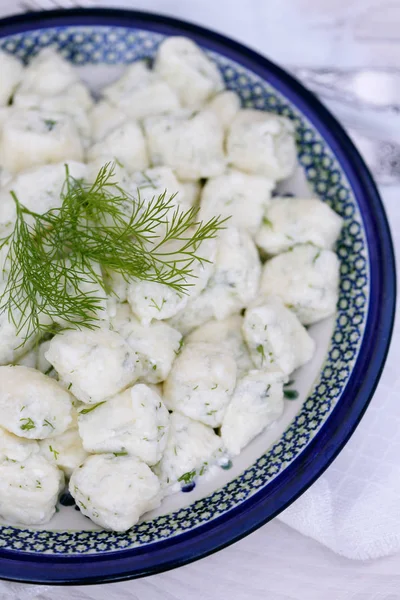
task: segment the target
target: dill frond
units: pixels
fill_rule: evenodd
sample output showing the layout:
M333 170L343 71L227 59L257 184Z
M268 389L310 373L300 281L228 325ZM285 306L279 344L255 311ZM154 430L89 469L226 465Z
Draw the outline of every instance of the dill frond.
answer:
M6 311L9 319L26 339L52 328L55 322L66 327L96 327L100 310L106 294L105 285L101 274L113 271L121 274L127 281L146 280L164 284L181 293L187 293L192 283L194 263L207 261L199 254L201 243L216 236L226 221L216 217L205 223L197 220L198 209L192 208L184 212L174 206L174 195L168 197L166 191L147 202L126 192L114 180L114 166L108 162L99 172L94 183L90 185L73 178L66 167L66 179L61 192L62 205L41 215L25 208L18 198L12 193L16 206L16 221L13 231L0 241L0 248L9 245L6 261L9 269L7 282L0 297L0 312Z

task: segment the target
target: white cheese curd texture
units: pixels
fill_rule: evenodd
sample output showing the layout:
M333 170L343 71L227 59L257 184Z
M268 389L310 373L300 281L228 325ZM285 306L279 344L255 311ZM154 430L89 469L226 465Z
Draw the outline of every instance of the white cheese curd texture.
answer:
M183 192L183 193L185 199L185 203L189 208L197 204L200 198L201 192L201 185L200 181L179 181L180 186Z
M70 160L83 161L83 145L77 128L72 118L68 115L54 111L26 109L15 109L11 112L9 117L3 125L0 140L0 162L5 169L13 173L39 165L52 164Z
M123 111L132 118L141 119L148 116L174 112L178 110L181 106L178 96L175 90L153 70L149 68L145 61L137 61L126 68L121 78L116 81L102 90L102 94L109 102Z
M262 370L253 370L239 380L231 401L225 413L221 428L221 435L223 444L231 455L237 455L250 441L281 416L284 407L283 396L283 377L281 372L266 372Z
M243 109L237 113L229 129L226 146L228 160L234 167L253 174L263 175L274 180L283 180L293 173L297 160L297 155L294 136L295 129L293 123L287 118L263 111L250 109Z
M80 401L89 404L95 404L111 397L136 381L141 374L140 358L135 353L118 333L104 329L98 329L92 330L85 329L81 330L68 330L53 336L45 358L50 362L67 385L72 394Z
M10 363L13 363L21 357L31 346L33 342L24 345L25 334L23 330L21 333L17 333L17 327L10 321L9 321L7 312L2 312L0 315L0 365L6 365ZM3 293L5 284L3 281L0 285L0 293Z
M154 69L177 93L183 106L191 108L200 108L206 101L224 88L223 80L218 68L192 40L184 37L170 37L161 43L155 60Z
M7 459L20 462L24 461L32 455L39 452L39 445L37 441L19 437L9 432L1 426L0 428L0 463Z
M305 198L275 197L266 209L263 221L256 237L256 245L270 255L278 254L287 250L297 244L310 243L321 248L332 250L339 236L343 222L342 218L325 203L315 198Z
M196 342L184 345L180 354L176 359L164 384L164 401L168 409L176 410L189 417L212 427L217 427L221 424L223 416L232 394L236 383L237 369L234 356L223 347L213 343Z
M119 127L127 120L127 114L123 111L105 100L101 100L95 104L89 112L88 116L90 122L92 138L94 142L98 142L105 138L110 132Z
M65 180L67 166L71 176L77 179L85 178L87 174L87 166L83 163L71 161L61 163L37 166L26 170L21 171L12 178L7 185L0 189L0 224L5 225L15 222L16 216L16 207L14 199L11 195L11 190L15 193L20 203L30 210L42 214L53 208L58 208L62 205L61 193ZM28 216L24 216L27 222L32 223L33 219Z
M9 522L27 525L37 525L49 522L54 514L59 494L63 490L64 480L63 473L39 454L35 454L20 463L8 460L0 464L0 516Z
M130 310L127 304L117 307L116 314L111 320L111 327L120 334L141 360L142 369L141 380L150 383L158 383L165 380L178 353L181 345L182 334L167 323L156 321L147 326L142 325L135 317Z
M156 465L155 470L160 479L163 486L169 486L179 481L183 484L189 483L198 476L203 474L210 465L214 464L222 452L222 442L220 437L216 435L212 428L177 412L173 412L170 416L170 426L166 448L160 462Z
M213 112L217 117L226 132L237 113L240 109L241 105L240 97L233 91L226 90L219 93L210 100L205 107L207 109Z
M213 298L211 293L207 291L207 293L203 293L188 301L183 308L183 309L178 312L168 321L170 325L182 333L182 335L187 335L196 328L204 324L215 317L213 307L211 300Z
M69 429L63 433L53 438L40 441L40 452L45 457L48 462L53 464L62 470L67 477L71 476L74 469L80 466L86 458L88 454L83 447L81 438L77 427Z
M87 156L89 161L103 160L106 164L110 157L122 164L129 172L145 169L149 166L149 162L146 143L142 130L139 124L132 120L127 120L126 122L107 133L102 139L91 146L88 151Z
M260 291L262 295L273 294L280 296L286 306L292 310L304 325L309 325L333 315L336 311L339 289L339 270L340 264L336 254L329 250L320 249L310 244L294 246L292 250L274 257L264 265L261 281Z
M159 506L161 498L160 493L160 484L158 478L145 463L134 457L128 456L115 456L111 454L89 456L80 467L74 470L69 485L69 490L83 514L87 516L94 522L105 529L123 532L129 529L137 523L142 514Z
M81 409L78 414L78 425L84 448L90 453L106 453L127 454L135 456L150 465L154 465L160 460L166 444L168 431L169 414L163 403L159 394L144 384L137 384L91 410L87 409Z
M85 148L88 146L91 135L91 126L88 111L93 104L89 89L84 84L77 82L58 94L53 96L44 96L32 93L16 94L13 101L13 106L23 109L29 109L56 112L68 115L74 123L82 139Z
M284 374L288 375L311 359L315 351L315 343L305 328L294 313L285 306L280 298L275 296L268 296L264 300L260 300L257 306L249 307L246 311L243 323L243 332L254 364L257 368L267 371L281 370Z
M158 320L170 319L182 311L191 300L198 297L206 286L214 270L214 263L216 259L217 243L215 239L203 240L197 249L197 254L202 260L193 262L190 268L193 276L186 279L188 285L186 293L178 291L164 284L150 281L136 281L128 285L127 298L133 312L144 325L148 325L153 319ZM163 251L170 248L164 246ZM175 327L181 332L180 326ZM206 320L212 317L211 313ZM173 246L172 251L177 250ZM171 326L175 326L171 320Z
M250 357L249 351L244 339L242 331L243 317L239 315L234 315L220 321L211 320L193 331L185 338L184 343L197 342L206 342L220 345L222 347L233 355L236 361L238 378L242 376L254 367L253 363Z
M250 236L245 231L231 227L220 232L214 271L203 294L206 295L212 307L215 318L222 319L243 309L256 297L259 287L261 271L261 262L255 245Z
M18 89L18 94L32 93L43 96L54 96L66 90L72 85L79 81L78 72L70 62L65 59L53 48L45 48L32 58L25 70L21 84Z
M265 211L270 201L272 190L275 182L262 176L249 174L230 168L226 173L209 179L202 190L200 208L200 218L206 221L219 214L222 218L229 218L228 226L241 228L247 231L252 237L256 234L260 226Z
M35 439L51 438L64 432L69 426L71 422L72 396L55 381L36 370L22 366L0 366L0 426L20 437Z
M194 113L186 111L181 111L173 114L146 118L144 124L149 150L150 159L155 166L166 165L172 168L180 180L196 180L219 175L224 171L226 162L223 149L224 133L222 126L213 112L206 110Z
M24 68L22 62L12 55L3 51L0 51L0 106L7 106L14 92L24 75Z

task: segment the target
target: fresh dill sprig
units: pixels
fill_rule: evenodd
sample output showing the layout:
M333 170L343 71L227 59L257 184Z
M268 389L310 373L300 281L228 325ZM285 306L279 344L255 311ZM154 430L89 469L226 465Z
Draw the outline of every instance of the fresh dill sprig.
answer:
M173 195L168 197L166 191L146 202L140 198L140 193L135 197L123 190L114 179L114 164L109 163L101 168L93 184L88 184L71 176L66 165L66 178L61 194L61 207L39 214L27 209L12 191L16 207L16 221L13 231L0 241L0 250L7 246L8 279L0 297L0 312L7 311L8 317L25 340L56 327L81 327L93 328L97 326L98 316L108 290L101 273L118 272L128 281L145 280L164 284L183 294L190 290L194 264L208 262L199 253L201 242L215 237L226 221L216 217L205 223L197 220L198 209L191 208L185 212L175 207Z

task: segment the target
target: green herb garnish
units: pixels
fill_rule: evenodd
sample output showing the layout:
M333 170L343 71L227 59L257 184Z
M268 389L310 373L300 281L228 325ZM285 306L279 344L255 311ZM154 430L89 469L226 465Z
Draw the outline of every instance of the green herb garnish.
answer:
M35 428L36 427L34 421L30 418L22 418L21 417L20 422L26 422L21 425L20 424L20 429L26 431L24 430L28 431Z
M299 395L298 391L294 390L289 390L285 389L284 392L284 397L289 400L293 400L297 399Z
M196 475L196 470L191 470L193 471L187 472L185 473L178 478L178 482L183 482L186 484L190 484Z
M192 285L194 263L210 262L199 254L199 247L204 240L214 238L227 220L214 217L205 223L197 220L198 207L183 211L173 205L174 195L168 197L166 191L149 202L141 201L139 189L136 197L122 190L114 180L114 166L109 163L101 168L94 183L90 185L72 177L66 165L66 178L61 194L61 207L52 209L43 214L36 213L23 206L15 194L11 192L16 208L16 222L11 233L0 240L0 249L7 248L8 281L0 297L0 312L7 312L9 320L26 339L38 333L52 331L51 323L62 321L64 327L95 328L98 324L98 313L108 289L98 268L106 275L112 272L120 273L127 281L144 280L163 284L182 294L187 293Z
M83 415L87 414L91 412L101 405L105 403L107 401L102 401L96 404L95 404L89 408L86 408L79 411L79 414L83 414Z
M260 354L261 358L261 365L263 365L264 361L266 358L264 348L262 344L261 344L257 346L256 351Z
M53 448L50 444L49 446L49 450L52 454L53 453L55 460L57 460L59 453L57 450L53 449Z

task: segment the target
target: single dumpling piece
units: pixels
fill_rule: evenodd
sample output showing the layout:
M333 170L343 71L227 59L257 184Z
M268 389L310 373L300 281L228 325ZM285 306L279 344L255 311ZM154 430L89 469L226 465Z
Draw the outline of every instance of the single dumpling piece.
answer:
M61 192L66 178L67 168L71 176L77 179L85 178L87 174L87 168L85 164L72 161L68 161L63 163L37 166L17 173L5 187L0 190L0 224L4 225L15 221L16 217L16 205L11 193L12 190L20 202L25 207L37 213L43 214L52 208L57 208L61 206L62 202ZM25 220L30 221L29 215L24 215Z
M160 44L156 57L154 68L156 72L162 76L177 93L183 105L190 108L200 108L206 101L224 88L223 80L219 69L193 41L184 37L169 37Z
M173 112L179 109L181 105L175 90L153 70L151 70L145 61L141 60L133 63L126 68L121 78L116 81L102 90L102 95L112 104L116 106L132 118L141 119L147 116Z
M223 129L218 119L212 111L201 111L193 114L187 111L181 111L175 114L145 118L144 126L149 148L150 159L154 165L166 165L174 169L178 178L185 180L195 180L219 175L225 170L225 160L223 147L224 135Z
M104 529L124 532L137 523L142 514L159 506L161 498L159 481L157 477L145 463L134 457L128 456L115 456L111 454L89 456L81 466L76 469L72 475L69 485L69 489L82 513Z
M55 381L34 369L22 366L1 366L0 371L0 426L20 437L32 439L41 439L54 437L64 432L69 426L72 420L71 412L72 406L72 396Z
M270 255L278 254L297 244L310 243L325 249L332 249L338 238L343 224L343 219L325 203L315 198L275 197L267 208L260 228L256 237L256 245Z
M103 161L103 164L107 163L110 157L118 162L127 169L128 172L133 172L139 170L146 169L149 165L146 143L142 130L139 124L131 119L127 121L110 131L99 141L89 148L87 155L89 161Z
M176 410L189 417L212 427L217 427L221 424L224 413L232 395L236 382L237 368L233 355L222 346L212 343L197 342L184 345L180 354L176 359L164 384L164 401L168 409Z
M8 120L3 124L0 141L0 162L4 168L13 173L38 165L52 164L70 160L83 161L83 145L77 127L70 116L59 112L29 109L25 110L17 108L11 112Z
M283 375L279 371L267 373L263 370L253 370L239 380L231 401L226 411L221 428L221 436L224 445L231 455L237 455L250 441L281 416L284 407L283 396Z
M117 307L116 314L111 320L112 328L120 334L139 357L142 365L142 369L141 380L150 383L158 383L164 380L170 371L173 362L180 349L182 337L181 333L166 323L155 321L147 326L143 326L130 311L129 305L124 304Z
M88 112L93 103L89 90L84 84L77 82L58 94L53 96L43 96L39 94L31 93L16 93L12 104L21 109L29 109L60 113L68 115L73 121L79 133L82 137L82 141L85 147L88 146L91 133L90 122Z
M311 359L315 350L315 343L305 328L294 313L285 306L280 298L275 296L268 296L253 307L247 308L243 323L243 332L254 364L257 368L267 371L281 370L284 374L288 375Z
M71 476L74 469L80 466L86 458L88 454L83 447L78 428L74 427L69 429L62 434L50 439L40 441L40 452L45 457L48 462L53 464L62 470L67 477Z
M169 414L163 403L159 394L144 384L137 384L112 398L106 402L93 408L80 409L78 419L79 430L84 448L90 453L105 453L110 452L120 455L128 454L139 458L149 465L154 465L160 460L166 444L168 431Z
M34 57L30 61L24 72L24 76L21 84L18 89L18 93L22 94L31 93L43 96L54 96L66 90L74 84L79 81L78 71L73 66L70 62L65 59L53 48L47 48L42 50Z
M10 522L27 525L39 525L49 522L55 512L58 497L63 488L64 482L63 473L39 454L35 454L20 462L7 460L0 464L0 516Z
M119 333L100 328L92 331L87 329L79 330L67 330L53 337L46 355L47 360L52 364L73 395L81 401L90 404L95 404L111 397L136 381L141 374L141 366L140 359Z
M24 72L24 68L22 62L17 58L10 54L0 50L0 106L6 106L11 99L15 90L22 79Z
M197 204L200 198L201 190L201 185L200 181L180 181L180 186L183 192L185 200L185 204L191 207Z
M220 321L212 320L199 327L193 331L185 338L184 343L197 342L205 342L220 345L234 356L237 367L237 374L238 378L242 376L250 370L254 368L248 349L244 340L242 331L243 317L239 315L234 315Z
M0 463L7 459L18 462L25 461L30 456L39 452L39 445L37 441L19 437L9 432L0 426Z
M222 454L222 445L221 438L208 426L193 420L184 415L174 411L170 416L170 426L167 445L161 460L154 469L164 486L169 486L178 482L182 485L191 483L195 478L204 474L208 469Z
M294 246L292 250L274 257L264 265L261 281L260 292L264 295L273 293L281 297L285 305L293 311L304 325L309 325L335 314L338 300L340 263L336 254L329 250L320 249L310 244Z
M261 262L255 245L248 233L239 229L230 227L221 231L219 237L214 271L205 289L202 293L207 298L213 309L213 316L219 320L236 313L247 306L256 297L259 287L261 271Z
M105 100L102 100L94 104L88 115L91 128L91 135L94 142L100 142L107 134L121 126L127 119L127 114L123 111Z
M262 111L250 109L243 109L237 113L229 129L227 140L227 150L228 162L238 169L251 173L265 176L274 180L283 180L292 174L296 165L297 155L295 143L293 123L285 117Z
M214 264L217 248L217 243L215 239L209 239L203 241L196 249L196 254L203 260L194 262L189 266L192 276L185 278L188 285L185 294L165 284L151 281L135 281L128 285L127 298L133 312L143 325L148 325L152 319L159 320L169 319L182 311L190 300L199 296L206 286L214 270ZM165 245L162 251L166 251L167 247ZM174 253L177 248L173 248Z
M210 110L215 114L226 132L237 113L240 110L241 102L239 97L234 91L226 90L219 93L210 100L204 108Z
M209 179L206 183L201 194L200 213L200 219L207 220L218 214L223 218L229 218L228 226L245 229L250 235L254 236L259 228L265 211L270 201L274 182L262 176L246 174L235 169L229 169L226 173Z
M0 365L5 365L16 362L31 346L35 342L31 339L31 343L24 344L25 338L25 332L24 330L17 334L17 328L12 321L9 320L7 312L4 311L0 313ZM0 294L3 294L5 290L5 282L3 281L0 285Z

